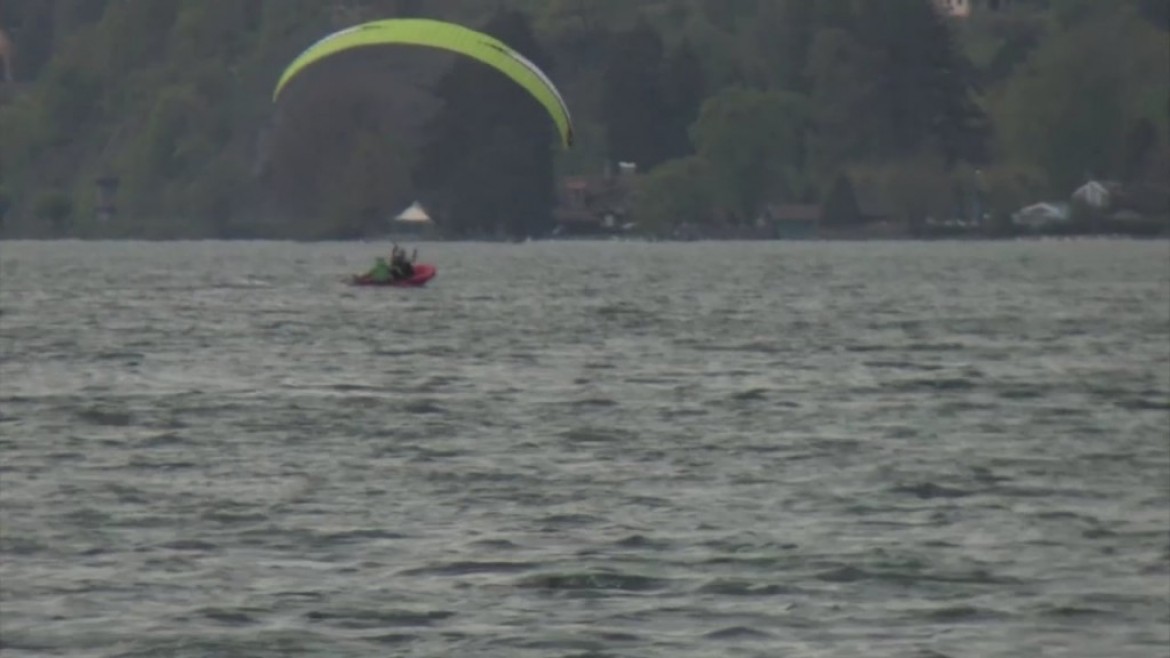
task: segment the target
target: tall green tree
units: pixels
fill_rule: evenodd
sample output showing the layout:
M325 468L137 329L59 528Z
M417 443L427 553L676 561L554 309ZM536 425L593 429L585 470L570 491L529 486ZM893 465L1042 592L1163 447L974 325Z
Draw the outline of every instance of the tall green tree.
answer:
M823 220L826 225L847 227L860 224L862 220L859 206L852 183L847 174L841 172L836 177L825 199L823 209Z
M761 77L770 87L788 90L808 90L805 64L815 28L816 8L815 3L808 0L772 0L763 4L748 33L752 41L751 53L757 58L758 65L763 69Z
M869 188L878 190L897 218L906 223L913 233L921 232L929 218L949 218L955 207L954 179L946 170L942 157L936 152L924 151L901 159L887 161L875 166L857 168L854 172L854 180L864 181Z
M626 161L635 162L642 170L649 170L669 157L665 142L666 129L664 123L669 113L662 82L662 67L664 47L660 35L643 16L631 29L617 33L612 40L610 53L604 72L602 95L601 119L605 126L606 143L611 163Z
M418 188L440 209L440 222L454 235L505 234L514 236L539 235L551 229L555 197L553 155L554 131L546 112L528 93L507 78L468 58L460 58L440 84L439 96L447 103L428 127L429 143L422 148L415 177ZM552 70L551 61L534 36L527 15L514 11L500 11L484 26L483 31L504 41L548 73Z
M1128 162L1126 132L1144 117L1160 135L1167 135L1170 95L1170 36L1118 7L1100 7L1081 23L1054 33L1040 46L1019 75L1014 77L997 96L994 107L1001 155L1011 162L1034 165L1048 172L1057 192L1066 193L1089 176L1122 176Z
M978 162L985 160L988 135L987 119L974 99L974 70L957 47L951 29L930 0L886 0L882 2L862 2L858 4L857 37L876 58L876 89L880 91L873 99L869 109L882 123L875 136L880 156L907 158L927 148L940 153L949 165L959 161Z
M696 119L707 92L706 81L701 61L688 40L684 39L681 44L671 51L664 64L662 84L666 111L661 128L664 132L662 148L664 157L670 159L686 156L693 151L688 132L690 126Z
M881 127L873 121L869 108L879 91L874 80L874 69L872 57L850 32L840 28L829 28L818 32L810 49L807 74L812 84L811 98L812 124L809 140L809 168L822 185L835 173L851 160L865 158L873 140L873 133Z
M38 75L51 58L59 37L53 14L53 5L42 0L9 0L0 4L0 25L9 31L18 53L14 66L14 77L18 80L32 80Z
M1126 132L1123 152L1121 158L1120 168L1121 178L1126 181L1135 181L1143 178L1151 166L1154 155L1158 150L1160 138L1156 128L1150 119L1143 117L1133 123Z
M642 230L659 235L667 235L682 224L701 225L709 222L715 210L716 198L714 171L709 163L697 155L666 162L639 180L634 196L633 212Z
M793 199L801 188L799 178L801 145L807 124L808 110L805 97L787 92L763 91L741 88L732 88L723 91L705 102L691 132L698 154L712 165L721 204L739 221L751 221L765 202L775 199Z
M699 0L699 7L705 19L722 30L733 31L737 28L739 23L757 12L761 0ZM762 0L767 3L773 0Z

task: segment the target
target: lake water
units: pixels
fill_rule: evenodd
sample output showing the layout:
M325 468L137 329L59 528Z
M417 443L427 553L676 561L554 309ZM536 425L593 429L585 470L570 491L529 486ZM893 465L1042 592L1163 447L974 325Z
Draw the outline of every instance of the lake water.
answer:
M367 266L380 244L0 242L0 653L7 657L453 656L500 657L1143 657L1170 656L1170 252L1166 242L1099 241L998 243L634 243L426 244L419 259L438 264L439 276L425 289L354 289L339 280Z

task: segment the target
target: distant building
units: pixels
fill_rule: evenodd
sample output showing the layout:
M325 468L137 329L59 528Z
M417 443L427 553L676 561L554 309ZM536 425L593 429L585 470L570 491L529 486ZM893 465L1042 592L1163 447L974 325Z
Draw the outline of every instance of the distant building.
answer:
M1072 192L1072 199L1077 202L1096 209L1104 209L1111 206L1113 197L1119 186L1115 183L1091 180Z
M432 221L430 217L420 203L416 201L395 217L395 221L409 223L414 223L418 224L429 223Z
M759 220L762 228L767 228L771 238L790 239L810 238L816 236L823 211L822 206L818 204L776 204L766 206Z
M1038 229L1066 223L1071 219L1069 204L1061 202L1039 202L1020 209L1011 216L1016 226L1032 229Z
M557 224L556 235L585 235L609 233L629 229L628 220L630 214L631 184L636 176L636 169L631 166L623 166L621 175L581 176L566 177L561 180L558 191L558 204L554 211L554 217Z
M391 236L398 235L413 237L430 237L436 230L435 223L421 203L416 201L391 220L390 232Z

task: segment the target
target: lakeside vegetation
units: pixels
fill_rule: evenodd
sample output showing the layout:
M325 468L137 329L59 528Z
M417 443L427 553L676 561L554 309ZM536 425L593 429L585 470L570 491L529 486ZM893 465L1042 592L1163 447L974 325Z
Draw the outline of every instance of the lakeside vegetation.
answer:
M1012 212L1035 201L1064 198L1090 178L1122 182L1129 206L1161 222L1170 211L1170 9L1167 0L1023 0L981 3L967 20L944 19L929 0L602 0L172 0L4 0L0 21L16 46L14 75L0 100L0 234L7 236L190 237L332 239L367 236L410 202L421 198L449 237L544 235L554 230L557 180L637 163L639 174L630 198L630 216L645 233L668 235L680 225L750 226L770 205L823 204L825 224L845 229L866 220L855 208L878 196L896 219L916 228L935 218L977 215L993 232L1007 230ZM560 152L546 116L523 94L476 63L398 49L343 57L308 74L278 107L271 103L271 89L284 66L303 48L333 30L368 19L420 15L459 22L496 35L551 72L575 115L577 141L572 151ZM99 179L118 180L117 213L101 218Z

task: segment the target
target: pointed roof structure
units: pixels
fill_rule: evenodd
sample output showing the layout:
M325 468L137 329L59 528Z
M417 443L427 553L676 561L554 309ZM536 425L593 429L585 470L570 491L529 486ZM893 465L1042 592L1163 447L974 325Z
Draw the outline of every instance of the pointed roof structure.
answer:
M395 219L395 221L415 223L426 223L431 221L430 217L418 202L416 201L398 215Z

